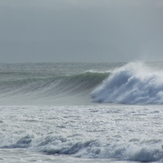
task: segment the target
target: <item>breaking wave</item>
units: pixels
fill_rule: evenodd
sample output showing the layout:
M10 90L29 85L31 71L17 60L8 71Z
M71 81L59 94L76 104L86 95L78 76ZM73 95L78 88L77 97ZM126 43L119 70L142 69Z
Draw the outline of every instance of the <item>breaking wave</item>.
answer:
M134 62L136 63L129 63L126 65L113 71L113 74L109 76L106 80L104 80L102 84L93 91L91 95L94 100L94 102L103 102L114 103L135 104L163 104L163 72L158 70L153 70L144 64L139 62Z
M126 143L114 142L102 142L99 140L94 139L86 140L81 139L79 136L71 137L54 136L36 137L28 135L19 138L17 137L12 137L12 141L7 138L6 142L3 138L3 142L0 142L0 147L1 149L22 148L27 148L35 151L42 152L49 155L73 155L73 156L82 158L111 159L124 160L135 161L148 162L159 161L163 159L163 152L160 144L161 142L157 140L150 143L149 145L149 142L138 142L135 144L131 142Z

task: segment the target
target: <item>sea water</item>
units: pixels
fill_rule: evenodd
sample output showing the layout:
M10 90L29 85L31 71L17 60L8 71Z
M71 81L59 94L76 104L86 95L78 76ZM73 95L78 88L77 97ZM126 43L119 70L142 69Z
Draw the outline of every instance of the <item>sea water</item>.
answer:
M163 105L163 77L162 73L163 63L145 63L136 62L132 63L53 63L0 64L0 158L0 162L5 163L49 162L64 163L109 163L158 162L163 162Z

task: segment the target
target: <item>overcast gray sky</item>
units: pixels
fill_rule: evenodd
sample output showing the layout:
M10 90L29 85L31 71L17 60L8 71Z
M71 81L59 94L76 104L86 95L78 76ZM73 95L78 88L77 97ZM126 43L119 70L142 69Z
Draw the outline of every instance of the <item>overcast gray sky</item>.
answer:
M115 62L141 60L163 60L163 0L0 0L0 62Z

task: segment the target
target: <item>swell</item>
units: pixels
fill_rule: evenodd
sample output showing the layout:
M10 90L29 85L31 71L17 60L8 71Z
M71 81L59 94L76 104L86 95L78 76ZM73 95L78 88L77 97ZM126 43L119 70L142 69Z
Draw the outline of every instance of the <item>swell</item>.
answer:
M40 77L35 76L21 77L19 76L14 78L3 80L0 81L0 88L1 96L11 96L27 94L38 96L55 96L60 94L65 95L70 94L74 94L87 93L93 89L110 74L108 73L88 72L84 72L84 73L73 75L68 75L54 76ZM12 76L14 76L13 73Z

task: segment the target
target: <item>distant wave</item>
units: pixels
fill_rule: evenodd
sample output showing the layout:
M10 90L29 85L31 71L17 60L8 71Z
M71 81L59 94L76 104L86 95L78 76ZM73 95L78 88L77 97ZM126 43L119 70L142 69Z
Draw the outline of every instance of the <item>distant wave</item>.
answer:
M155 71L150 68L143 63L139 62L132 62L134 63L129 63L126 65L122 67L115 70L112 75L110 75L107 79L103 81L103 83L92 92L91 95L94 100L94 102L103 102L114 103L135 104L163 104L163 73L160 69L160 71Z

